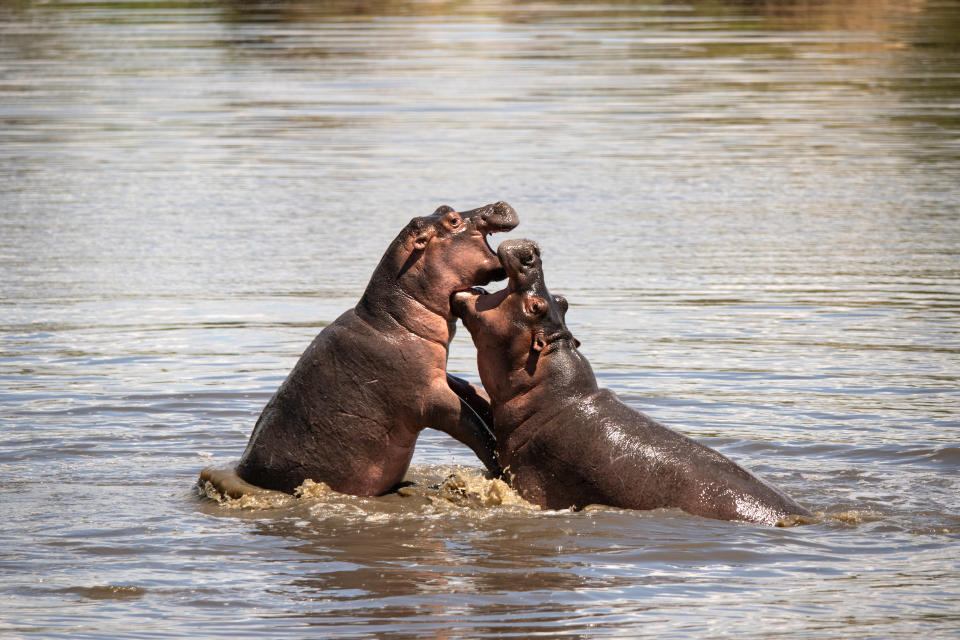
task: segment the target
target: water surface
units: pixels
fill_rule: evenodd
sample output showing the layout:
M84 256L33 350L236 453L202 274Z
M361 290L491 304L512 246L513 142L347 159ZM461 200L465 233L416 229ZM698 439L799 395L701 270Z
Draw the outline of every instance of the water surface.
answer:
M474 637L945 637L960 629L960 390L960 3L949 1L607 3L195 1L11 2L0 8L0 500L0 634L10 638ZM813 525L784 529L698 519L676 511L541 512L444 489L447 477L475 478L481 467L469 451L439 433L423 432L406 494L369 500L329 495L261 509L224 505L198 495L193 485L200 468L237 459L262 406L315 334L356 301L386 245L408 219L447 203L464 210L502 199L518 209L522 225L510 235L540 242L549 287L572 302L567 321L601 380L632 406L725 453L823 516ZM449 369L476 380L473 346L463 330L452 347Z

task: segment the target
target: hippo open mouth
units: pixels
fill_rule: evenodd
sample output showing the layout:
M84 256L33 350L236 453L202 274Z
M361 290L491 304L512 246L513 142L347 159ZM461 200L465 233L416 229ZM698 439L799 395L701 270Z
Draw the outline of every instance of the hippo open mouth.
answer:
M507 203L501 201L486 206L460 213L461 218L469 222L473 227L476 233L481 237L490 257L498 262L501 267L489 272L487 282L504 279L508 276L502 267L502 263L498 252L494 250L490 243L490 236L493 234L513 230L519 223L519 217L515 210Z
M518 295L529 297L532 304L535 300L545 311L550 307L552 298L546 288L543 278L541 257L539 247L534 241L523 239L508 239L499 244L497 255L508 283L503 289L492 293L480 286L474 286L454 293L451 299L451 311L463 321L468 330L472 331L482 314L495 308L511 296ZM563 327L562 314L565 309L556 313L551 312L546 315L553 317L557 326L543 336L551 336ZM567 302L560 296L562 302L555 303L562 306ZM570 336L568 331L566 335L557 338Z
M492 246L490 242L490 236L501 231L497 230L482 230L478 229L477 235L479 235L486 247L490 255L502 263L496 250ZM507 277L505 272L502 268L492 274L490 280L501 280Z
M478 313L492 309L502 302L507 296L528 286L529 275L534 262L539 265L539 249L536 244L528 240L506 240L498 246L497 257L501 266L501 272L493 280L510 279L503 289L492 293L483 287L476 285L454 292L451 298L451 308L455 315L461 318L466 324Z
M490 236L497 231L492 231L490 232L481 232L481 235L487 247L491 254L496 255L498 253L493 248L490 243Z
M485 234L495 233L512 230L519 224L519 219L515 210L505 202L501 201L472 210L459 213L463 219L470 219L478 230Z
M452 296L453 308L463 310L466 300L473 298L478 298L477 306L482 309L490 308L510 293L520 289L522 277L522 267L512 250L518 241L506 240L499 245L495 254L501 267L490 279L492 281L508 279L507 285L502 289L492 293L483 286L479 285L470 286L455 292ZM490 246L488 240L487 242L488 249ZM487 240L487 235L483 236Z

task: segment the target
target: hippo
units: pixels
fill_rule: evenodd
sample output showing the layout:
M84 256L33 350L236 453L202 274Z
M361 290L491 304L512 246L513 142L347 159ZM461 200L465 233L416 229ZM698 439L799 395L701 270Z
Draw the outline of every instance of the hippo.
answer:
M633 509L678 508L694 516L774 525L810 513L792 499L712 449L678 433L624 404L610 389L599 389L592 367L578 349L580 345L564 323L569 302L561 295L552 296L545 285L539 248L530 240L507 240L497 250L509 280L506 289L490 294L478 288L455 293L451 307L470 333L477 350L478 372L490 399L499 461L516 491L528 501L548 509L581 508L594 504Z
M455 292L506 277L499 260L488 244L487 235L512 229L519 223L517 213L504 201L459 213L444 204L431 215L413 218L387 248L358 303L319 333L263 409L235 471L242 480L258 487L291 493L307 479L325 483L338 492L362 496L382 495L403 481L420 431L427 426L444 432L471 448L494 477L502 471L496 460L494 437L481 416L492 419L485 396L468 382L445 373L449 346L457 325L449 304ZM200 476L216 485L216 472Z

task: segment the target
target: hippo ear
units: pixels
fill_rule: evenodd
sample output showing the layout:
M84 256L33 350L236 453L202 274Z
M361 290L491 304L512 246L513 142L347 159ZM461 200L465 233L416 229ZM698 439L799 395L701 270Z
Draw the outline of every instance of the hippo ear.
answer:
M531 347L533 351L540 352L548 345L543 332L539 331L534 333Z
M405 229L405 242L409 243L410 250L415 251L422 251L433 237L436 233L433 223L435 221L425 217L414 217L408 224Z
M568 300L562 295L553 295L554 299L560 308L561 314L563 316L565 316L569 306Z
M529 294L524 297L523 303L524 309L528 314L535 316L541 316L547 311L548 307L546 300L537 296Z
M413 250L418 251L424 250L429 242L430 238L430 234L426 233L421 233L416 236L413 241Z
M429 227L421 230L413 236L412 245L412 249L415 251L420 251L424 250L429 242L434 236L436 233L435 229Z

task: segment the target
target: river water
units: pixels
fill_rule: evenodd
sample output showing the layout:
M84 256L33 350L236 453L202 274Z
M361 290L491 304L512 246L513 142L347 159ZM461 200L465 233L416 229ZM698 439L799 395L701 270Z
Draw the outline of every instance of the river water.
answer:
M960 625L960 3L953 1L582 3L554 2L12 1L0 6L0 528L0 636L7 638L216 638L737 637L903 638L955 636ZM531 237L541 244L548 286L570 298L569 324L601 380L631 405L735 459L819 514L816 523L784 529L706 520L673 511L536 512L484 481L472 453L440 433L423 432L405 492L371 500L327 495L258 506L217 502L196 492L198 470L238 459L260 409L317 331L355 303L384 248L406 221L446 203L464 210L502 199L518 209L522 225L506 237ZM462 328L452 347L449 369L477 381L472 343Z

